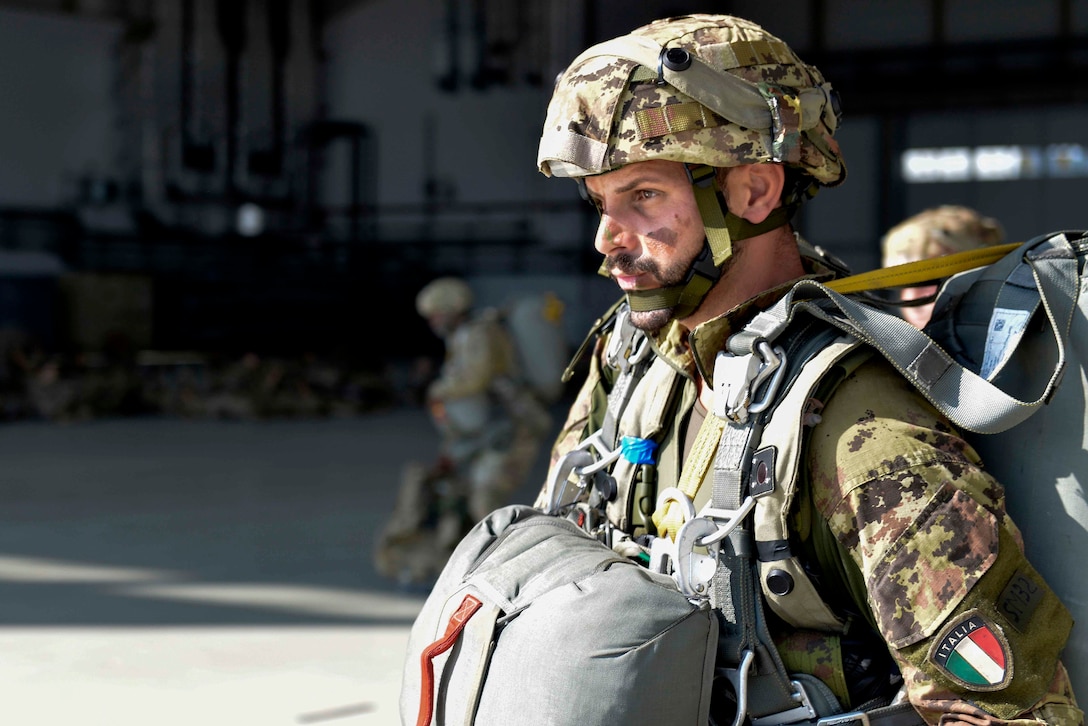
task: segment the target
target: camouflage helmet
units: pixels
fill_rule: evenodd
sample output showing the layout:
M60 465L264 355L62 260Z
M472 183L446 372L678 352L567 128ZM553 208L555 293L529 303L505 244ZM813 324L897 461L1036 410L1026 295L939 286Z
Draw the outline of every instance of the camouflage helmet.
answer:
M785 42L750 21L726 15L694 14L657 20L621 37L595 45L579 55L559 77L548 109L538 153L538 167L546 176L579 177L607 172L633 162L660 159L719 167L777 161L802 171L821 186L834 186L844 181L846 169L833 135L839 124L839 105L835 93L816 68L801 61Z
M1004 241L1004 231L999 222L968 207L957 205L941 205L921 212L905 220L888 230L881 241L883 265L888 266L999 244Z
M456 315L467 312L471 307L474 300L472 291L468 284L459 278L453 277L444 277L433 280L421 289L416 298L416 308L419 314L424 317L430 317L437 314Z
M833 136L840 122L838 98L817 69L802 62L784 42L750 21L726 15L694 14L656 20L625 35L593 46L578 56L556 80L538 150L538 169L546 175L582 179L638 162L661 160L685 163L706 232L704 251L692 263L684 283L654 290L631 290L625 295L633 311L671 309L671 318L683 318L698 307L717 282L735 242L786 225L801 203L823 187L841 184L847 171ZM787 175L782 205L756 225L727 210L715 169L776 161L800 173Z

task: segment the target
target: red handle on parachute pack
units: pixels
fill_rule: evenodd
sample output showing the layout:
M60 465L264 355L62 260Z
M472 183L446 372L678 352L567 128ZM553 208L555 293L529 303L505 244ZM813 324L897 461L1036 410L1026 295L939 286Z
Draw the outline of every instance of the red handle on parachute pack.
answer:
M433 659L454 645L470 618L479 610L482 604L480 600L471 595L467 595L449 618L444 636L426 648L421 655L421 685L420 706L416 726L430 726L433 715L434 683Z

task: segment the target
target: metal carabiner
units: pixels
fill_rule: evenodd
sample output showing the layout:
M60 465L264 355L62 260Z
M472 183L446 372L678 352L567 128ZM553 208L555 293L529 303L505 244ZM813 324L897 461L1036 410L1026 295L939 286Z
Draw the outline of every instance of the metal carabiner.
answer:
M547 485L547 513L556 514L562 507L573 503L588 486L592 475L604 469L619 458L622 452L621 448L611 449L604 443L602 431L598 431L584 439L575 449L568 452L559 460ZM576 493L570 494L573 485L569 479L575 474L579 479Z
M765 362L752 386L753 391L758 390L759 386L773 373L773 377L760 401L751 403L748 407L748 413L758 413L764 410L772 403L786 371L784 363L785 353L782 347L772 348L768 342L760 341L759 348Z
M723 668L723 673L733 687L737 701L736 714L732 726L741 726L747 715L747 694L749 670L754 659L754 652L750 649L744 649L740 662L736 669Z
M768 407L773 401L785 372L785 353L781 347L773 348L765 341L759 341L755 346L758 356L755 352L737 356L722 350L716 356L713 378L714 392L713 412L716 416L741 424L746 423L750 413L757 413ZM752 401L753 394L773 374L769 384L760 401Z
M597 460L581 467L574 472L584 480L593 474L604 469L618 459L622 455L622 450L619 446L614 449L609 448L604 441L603 431L599 430L589 436L580 443L576 450L586 450L592 447L596 453Z
M720 541L729 535L744 519L754 508L756 503L755 499L750 495L745 498L740 507L734 510L715 508L707 504L700 513L698 517L723 523L718 525L715 532L702 538L695 543L699 546L708 547Z
M619 313L607 346L604 357L607 364L625 373L633 366L647 358L652 352L648 337L644 334L630 322L630 311L625 309Z
M594 458L592 453L583 449L575 449L568 452L559 460L547 485L547 505L546 514L556 515L562 507L572 503L578 499L578 493L571 494L571 489L575 488L570 480L570 475L581 467L593 463ZM584 490L584 482L576 487L579 493Z
M717 525L710 519L698 517L686 521L677 532L674 555L674 577L680 590L690 598L704 599L709 597L709 586L717 570L717 553L719 548L715 539L707 548L707 554L702 554L695 551L696 546L702 546L701 542L717 532Z
M650 560L649 569L664 574L673 574L670 570L675 570L675 564L677 556L676 543L666 536L658 536L653 539L650 548ZM684 524L694 518L695 514L694 505L690 497L677 487L667 487L659 492L656 502L655 511L662 511L667 502L673 502L682 509Z

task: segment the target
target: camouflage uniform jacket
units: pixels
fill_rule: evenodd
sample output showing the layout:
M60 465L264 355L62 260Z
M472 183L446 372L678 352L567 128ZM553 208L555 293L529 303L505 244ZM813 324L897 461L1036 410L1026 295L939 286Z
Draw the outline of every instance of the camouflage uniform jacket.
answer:
M431 385L428 391L429 397L449 401L488 393L496 380L502 377L516 377L518 371L515 350L495 311L488 309L472 317L455 329L445 340L446 349L444 361L439 376Z
M428 387L427 398L433 404L441 404L446 420L439 422L447 452L456 459L470 456L484 446L507 448L520 431L533 438L540 438L550 425L549 412L522 377L515 345L497 310L488 307L476 313L447 336L445 358L438 376Z
M982 467L977 455L935 409L879 355L864 347L840 362L811 401L793 506L789 513L791 548L807 561L821 596L842 625L791 623L772 617L771 629L788 670L815 675L828 685L845 707L856 708L867 699L899 688L928 723L1084 723L1060 658L1071 622L1066 610L1024 557L1020 532L1005 511L1003 489ZM643 502L655 502L657 491L677 484L682 466L683 426L696 402L696 366L708 373L725 340L757 311L769 306L791 286L786 284L696 328L685 340L677 325L654 338L655 359L631 399L668 401L654 410L665 420L639 426L658 443L657 465L617 477L620 494L608 507L609 520L629 534L655 532ZM598 339L589 372L555 444L551 464L600 427L606 398L617 373L602 361L608 334ZM1002 663L982 679L957 667L964 651L958 644L977 638ZM667 392L638 391L646 386L672 389ZM625 412L619 431L631 425Z

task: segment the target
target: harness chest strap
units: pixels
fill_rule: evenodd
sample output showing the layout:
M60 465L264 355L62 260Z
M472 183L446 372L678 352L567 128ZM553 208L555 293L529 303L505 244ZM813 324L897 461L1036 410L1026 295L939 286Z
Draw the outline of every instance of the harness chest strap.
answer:
M746 685L745 703L752 718L779 718L797 709L798 686L787 672L768 631L762 602L767 602L776 613L795 626L842 633L845 624L823 600L789 547L788 516L798 489L805 412L811 395L830 369L861 346L857 339L841 335L796 369L787 391L764 416L749 416L744 424L721 420L721 435L713 461L713 490L711 504L717 510L738 511L750 494L755 500L753 520L738 526L722 544L712 590L712 602L720 613L719 655L723 663L745 667L746 653L752 653L746 677L734 680L734 686ZM789 591L776 594L765 584L771 574L790 579ZM791 720L805 720L799 715Z
M682 393L685 378L658 356L652 356L652 362L641 376L624 409L619 424L617 437L627 436L658 441L668 417L667 413L672 410L677 399ZM628 531L634 523L631 517L644 516L649 520L650 512L644 512L641 502L632 500L639 498L637 482L641 466L620 455L610 472L616 483L617 494L613 500L607 503L607 513L609 520L616 523L621 530ZM659 457L657 465L659 482L665 474L660 470L667 464Z

